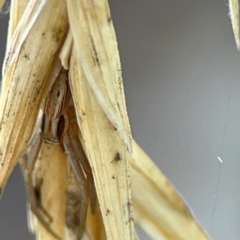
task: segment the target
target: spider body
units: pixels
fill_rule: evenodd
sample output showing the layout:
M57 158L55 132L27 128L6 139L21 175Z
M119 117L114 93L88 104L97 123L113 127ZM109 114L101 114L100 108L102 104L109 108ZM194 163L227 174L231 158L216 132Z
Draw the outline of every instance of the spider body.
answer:
M42 119L41 132L41 138L47 142L54 144L58 144L61 140L66 132L69 128L68 117L65 113L66 108L69 107L71 101L68 82L67 76L67 72L62 69L57 79L54 83L50 92L46 97L44 110L44 114ZM75 109L70 109L73 110Z
M66 228L74 233L70 235L75 237L76 240L80 240L84 231L86 219L88 203L90 200L92 212L94 211L95 201L95 191L93 182L93 178L90 166L79 138L79 129L76 118L75 111L68 82L68 72L62 68L45 100L44 113L42 119L41 129L39 134L35 137L33 145L30 149L27 163L22 161L20 162L25 174L25 180L28 192L31 210L46 229L57 239L62 239L51 229L51 222L54 221L42 204L41 187L43 179L34 176L33 172L34 172L43 141L49 144L59 144L66 154L70 165L70 169L68 169L67 190L66 197L67 201L66 212Z

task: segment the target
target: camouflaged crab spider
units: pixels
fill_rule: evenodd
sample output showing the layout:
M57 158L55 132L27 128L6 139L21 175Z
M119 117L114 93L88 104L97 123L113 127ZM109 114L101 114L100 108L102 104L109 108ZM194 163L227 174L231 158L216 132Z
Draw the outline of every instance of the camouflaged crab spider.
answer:
M74 189L68 188L67 195L66 220L66 225L68 228L77 229L77 240L81 239L85 226L88 203L90 200L92 212L93 211L96 203L96 198L91 168L88 161L78 136L79 130L77 122L72 98L68 81L68 71L62 69L52 86L51 90L46 97L45 102L40 133L36 135L33 145L30 149L26 158L20 161L20 164L24 171L24 176L28 194L29 196L29 201L31 210L45 228L50 233L56 238L60 239L59 235L52 230L50 225L53 220L49 213L44 208L41 201L41 183L43 179L33 179L32 174L33 173L38 156L42 141L44 141L50 144L60 144L67 156L78 184L78 190Z

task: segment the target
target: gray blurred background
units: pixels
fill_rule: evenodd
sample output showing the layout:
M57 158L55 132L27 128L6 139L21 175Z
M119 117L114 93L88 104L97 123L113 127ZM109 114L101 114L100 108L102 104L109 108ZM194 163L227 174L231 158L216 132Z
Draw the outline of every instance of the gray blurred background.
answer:
M110 0L110 4L119 44L127 102L133 135L138 142L157 164L186 200L199 221L215 240L240 240L240 78L240 53L237 52L234 41L226 2L217 0ZM26 214L25 192L22 178L18 167L11 178L0 206L0 240L26 240L35 239L28 232ZM1 64L4 55L5 41L7 29L7 16L0 21L0 56ZM141 239L148 239L146 235L141 231Z

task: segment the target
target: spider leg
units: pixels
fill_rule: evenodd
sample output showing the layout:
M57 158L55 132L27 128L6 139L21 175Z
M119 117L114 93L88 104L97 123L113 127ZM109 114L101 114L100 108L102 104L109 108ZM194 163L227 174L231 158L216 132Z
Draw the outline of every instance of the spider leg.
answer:
M97 203L97 197L93 179L92 170L90 166L89 162L87 158L84 150L80 140L79 140L78 136L74 135L73 137L75 145L75 147L79 153L79 157L81 153L81 165L83 168L87 176L87 184L88 196L90 200L91 206L91 212L94 214Z
M68 183L67 192L66 217L66 227L67 225L66 232L66 236L70 239L77 240L81 239L82 236L85 229L85 224L87 209L88 204L86 194L86 190L85 186L81 187L78 182L74 172L69 162L68 167L68 179L67 185Z
M42 140L39 134L38 134L34 140L33 145L31 149L26 160L26 155L25 157L20 159L19 163L21 167L23 174L25 183L27 190L30 208L33 214L37 217L38 221L42 224L49 233L57 239L61 239L61 237L53 231L50 225L53 220L53 219L47 211L42 204L41 197L41 192L42 178L38 179L35 179L35 185L33 182L33 173L35 169L35 165L38 158L38 155L41 148L42 142Z
M77 204L73 202L80 199L79 214L80 212L79 216L78 214L79 220L75 222L75 227L79 227L78 239L80 239L84 231L87 213L88 201L88 197L91 201L91 205L95 206L95 202L94 198L91 198L91 195L94 189L93 179L90 166L86 157L80 141L74 133L70 127L70 131L67 131L63 138L63 146L67 155L78 184L79 191L73 191L69 191L67 199L69 206ZM67 215L67 219L70 219L71 213L70 215L70 211ZM80 193L80 198L78 196Z

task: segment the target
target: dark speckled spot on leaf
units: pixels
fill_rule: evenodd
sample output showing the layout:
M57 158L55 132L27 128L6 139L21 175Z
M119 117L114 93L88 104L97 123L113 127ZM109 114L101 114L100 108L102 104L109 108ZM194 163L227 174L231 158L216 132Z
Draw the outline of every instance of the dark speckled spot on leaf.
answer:
M118 161L122 160L122 157L120 153L118 152L117 152L114 159L116 160L114 161Z

